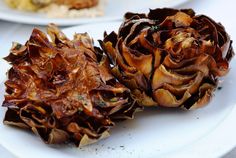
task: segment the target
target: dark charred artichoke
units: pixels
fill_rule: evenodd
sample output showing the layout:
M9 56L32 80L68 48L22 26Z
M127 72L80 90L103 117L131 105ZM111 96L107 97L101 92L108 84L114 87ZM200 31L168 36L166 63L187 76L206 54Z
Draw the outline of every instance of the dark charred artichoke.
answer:
M117 82L110 72L107 58L103 57L96 48L93 47L93 43L87 34L75 34L74 39L70 41L55 25L50 25L47 31L51 38L51 42L44 33L37 29L34 29L32 35L25 45L14 43L10 53L5 59L13 65L8 73L8 79L5 83L7 92L2 106L8 107L3 123L29 129L42 138L47 144L55 144L59 143L72 142L80 146L92 143L97 140L108 136L108 131L114 124L114 120L131 118L133 114L140 107L131 99L129 91L126 87Z
M222 25L203 15L195 15L194 11L190 9L182 10L178 10L166 8L151 10L148 15L143 14L127 13L124 22L120 27L117 35L114 31L110 35L105 34L104 40L99 42L110 60L112 73L116 76L121 83L131 89L133 97L142 105L147 106L154 106L158 105L166 107L182 107L186 109L194 109L206 105L209 101L217 85L217 81L219 77L226 75L229 70L229 62L234 54L231 44L232 42Z

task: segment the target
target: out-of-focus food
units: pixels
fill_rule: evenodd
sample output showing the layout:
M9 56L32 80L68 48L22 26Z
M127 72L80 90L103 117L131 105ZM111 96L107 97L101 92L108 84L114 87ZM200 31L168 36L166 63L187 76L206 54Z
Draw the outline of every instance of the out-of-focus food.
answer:
M5 0L6 4L10 7L14 9L25 11L30 11L43 13L52 18L62 18L67 17L71 18L80 17L93 17L100 16L104 15L104 7L106 3L106 0Z
M211 98L218 83L218 78L227 74L229 70L229 62L234 54L230 38L221 24L204 15L195 15L194 11L190 9L182 10L178 10L165 8L152 10L148 14L126 13L124 22L120 27L118 33L113 32L109 35L105 34L104 40L99 42L103 48L110 60L111 66L111 70L115 77L122 83L132 90L132 95L141 105L148 106L181 107L185 109L193 109L201 107L207 104Z
M12 66L8 72L8 78L5 83L6 91L5 99L2 106L8 108L4 120L4 124L11 125L32 130L36 134L40 136L45 143L52 144L71 142L79 146L81 146L92 143L109 135L109 129L114 125L114 121L127 119L133 117L133 113L141 107L130 97L129 90L115 79L110 72L107 58L102 56L102 54L98 48L94 48L92 39L86 34L75 34L73 40L69 40L55 25L50 25L47 30L51 38L51 42L44 33L37 29L34 29L30 38L25 45L14 43L9 55L5 58Z
M97 5L98 5L98 0L55 0L55 2L56 4L65 5L69 6L70 8L77 9L88 8L93 7Z
M39 9L40 6L38 6L31 2L33 1L30 0L5 0L6 4L10 7L15 9L29 11L37 11L35 10Z

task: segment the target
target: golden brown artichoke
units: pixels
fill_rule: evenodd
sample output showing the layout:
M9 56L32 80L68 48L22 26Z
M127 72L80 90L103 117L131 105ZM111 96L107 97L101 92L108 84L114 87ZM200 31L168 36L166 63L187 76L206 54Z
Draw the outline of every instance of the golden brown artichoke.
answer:
M140 107L131 99L129 91L126 87L116 81L109 71L108 60L93 46L93 42L87 34L75 34L74 39L70 41L55 25L50 25L47 31L51 38L51 42L44 33L37 29L34 29L30 38L25 45L14 43L10 53L5 59L13 65L8 73L8 79L5 83L7 92L2 106L8 107L4 121L5 124L17 126L21 128L26 128L31 130L42 138L46 143L53 144L71 142L81 146L91 143L108 135L108 131L114 124L114 120L132 118L133 114Z
M229 63L234 53L231 45L232 42L222 25L203 15L195 15L194 11L190 9L182 10L178 10L165 8L161 9L150 10L148 15L143 14L129 13L125 14L125 20L119 29L118 34L114 32L108 35L105 33L104 40L100 42L111 63L111 71L118 79L122 83L126 86L131 89L133 97L142 105L147 106L153 106L158 105L166 107L182 107L186 109L194 109L206 105L209 101L217 85L218 78L225 75L229 70Z

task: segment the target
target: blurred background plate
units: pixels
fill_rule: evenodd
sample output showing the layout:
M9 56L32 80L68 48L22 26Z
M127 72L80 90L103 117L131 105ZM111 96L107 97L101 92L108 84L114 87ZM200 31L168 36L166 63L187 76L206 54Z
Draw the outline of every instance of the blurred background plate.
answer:
M147 12L148 8L167 7L174 7L182 4L188 1L189 0L108 0L107 4L105 8L105 15L101 17L91 18L49 18L44 15L39 13L35 13L19 11L8 8L4 2L4 0L0 0L0 19L15 22L30 24L42 25L46 25L49 23L54 23L58 25L65 26L78 24L93 23L102 21L106 21L117 20L122 19L124 13L128 11L132 11L136 12L139 11Z

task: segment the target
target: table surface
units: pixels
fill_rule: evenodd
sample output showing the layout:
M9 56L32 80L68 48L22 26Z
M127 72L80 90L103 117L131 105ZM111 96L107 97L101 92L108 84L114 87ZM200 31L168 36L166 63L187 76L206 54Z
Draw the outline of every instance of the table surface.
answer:
M231 37L235 42L236 40L236 30L234 29L236 26L236 20L233 16L234 16L236 12L235 9L236 1L234 0L190 0L189 2L184 4L180 6L177 7L180 8L192 8L199 14L204 14L208 15L217 21L220 21L225 26L227 31L231 36ZM2 21L0 19L0 35L1 51L0 56L1 58L7 55L9 51L10 46L11 48L12 41L16 41L20 43L24 43L29 37L33 28L36 27L41 28L39 29L45 30L45 27L41 26L26 25L22 24L8 22ZM7 158L16 158L8 152L3 148L0 145L0 151L1 155L0 157ZM236 156L236 148L230 152L226 154L223 158L235 158ZM6 72L1 72L4 73Z

